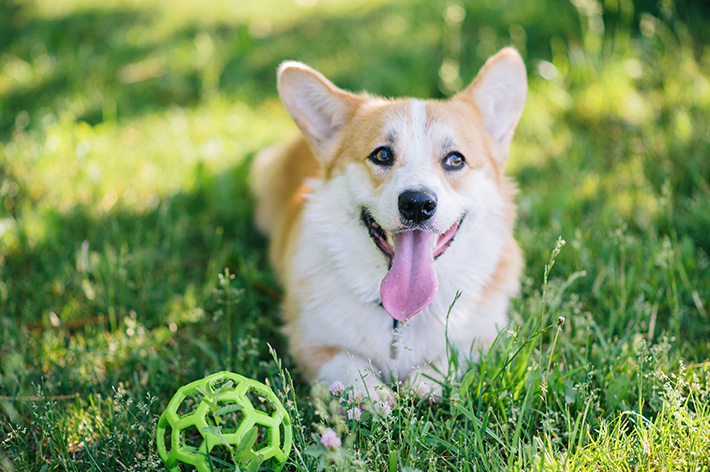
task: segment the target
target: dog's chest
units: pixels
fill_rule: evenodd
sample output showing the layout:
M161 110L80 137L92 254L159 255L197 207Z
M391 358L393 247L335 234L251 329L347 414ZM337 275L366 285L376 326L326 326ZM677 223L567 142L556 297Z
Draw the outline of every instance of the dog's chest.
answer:
M370 249L371 242L365 238L366 247L357 248L358 240L349 246L350 256L343 256L341 250L349 245L341 243L351 232L346 223L340 228L341 242L330 241L331 245L305 231L295 257L295 263L302 281L298 289L300 304L299 324L307 345L327 345L336 346L349 352L361 354L388 378L403 378L411 371L412 367L434 359L445 353L447 332L446 314L457 293L444 275L440 293L432 304L407 322L399 324L394 331L393 320L380 304L379 285L387 270L386 263L380 254L375 252L373 257L357 253L358 249ZM459 326L458 333L448 332L452 338L473 338L469 334L461 332L461 322L455 322ZM451 315L456 319L460 318L462 310L454 310ZM356 226L355 231L363 230Z

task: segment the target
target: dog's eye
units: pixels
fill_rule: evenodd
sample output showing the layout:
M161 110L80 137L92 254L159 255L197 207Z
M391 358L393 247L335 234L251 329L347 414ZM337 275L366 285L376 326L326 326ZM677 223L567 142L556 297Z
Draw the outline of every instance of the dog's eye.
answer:
M443 161L443 165L446 170L457 170L462 169L466 161L464 156L458 152L455 151L450 153L445 157Z
M384 146L376 149L372 152L368 158L376 165L385 166L392 166L394 162L394 152L388 147Z

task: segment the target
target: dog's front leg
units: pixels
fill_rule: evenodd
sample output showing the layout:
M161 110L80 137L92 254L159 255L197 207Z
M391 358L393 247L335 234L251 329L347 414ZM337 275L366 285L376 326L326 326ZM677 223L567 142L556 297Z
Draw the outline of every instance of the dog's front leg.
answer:
M442 396L444 379L441 373L443 366L439 358L419 366L414 366L405 379L405 383L411 386L417 395L422 398L427 397L433 400Z
M359 355L351 353L345 351L341 351L322 367L318 376L320 380L329 385L336 381L340 381L346 386L354 386L355 391L362 393L363 396L370 398L372 402L390 400L394 400L394 395L390 388L385 385L381 379L382 373L373 366L372 362Z

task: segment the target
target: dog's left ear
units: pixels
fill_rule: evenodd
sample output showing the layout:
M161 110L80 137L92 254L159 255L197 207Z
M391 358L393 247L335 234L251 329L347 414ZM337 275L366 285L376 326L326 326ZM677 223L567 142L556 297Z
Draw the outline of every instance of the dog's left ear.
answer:
M296 123L312 145L318 159L325 163L331 160L336 150L340 131L352 117L362 101L362 98L337 88L321 74L308 66L297 62L289 61L281 64L278 73L278 87L280 98Z
M526 69L520 54L514 49L509 47L502 50L488 60L479 72L476 78L469 87L460 93L457 97L474 103L480 114L484 124L493 139L500 147L506 158L514 131L522 113L527 94L527 82Z

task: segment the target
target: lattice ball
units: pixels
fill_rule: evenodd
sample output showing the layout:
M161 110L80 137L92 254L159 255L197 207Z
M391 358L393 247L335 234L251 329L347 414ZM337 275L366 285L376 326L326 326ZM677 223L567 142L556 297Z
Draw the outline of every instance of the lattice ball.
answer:
M208 472L233 463L230 459L236 451L238 461L244 463L257 459L265 461L275 459L277 465L287 460L292 444L292 427L290 417L274 393L266 384L229 372L223 371L181 387L174 396L159 419L157 430L157 450L170 472L179 472L179 462L192 465L200 472Z

